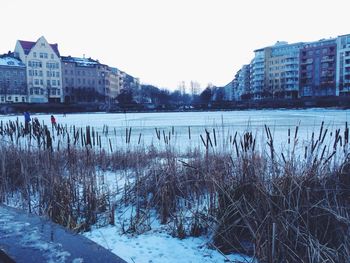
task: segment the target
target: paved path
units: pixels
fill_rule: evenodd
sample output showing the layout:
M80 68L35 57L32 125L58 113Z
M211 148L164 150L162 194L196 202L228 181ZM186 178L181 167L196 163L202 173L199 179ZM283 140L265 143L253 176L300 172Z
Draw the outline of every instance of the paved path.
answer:
M19 210L0 205L0 263L39 263L43 262L58 263L91 263L95 262L102 263L126 263L114 254L90 240L78 234L73 233L60 226L40 217L28 214Z

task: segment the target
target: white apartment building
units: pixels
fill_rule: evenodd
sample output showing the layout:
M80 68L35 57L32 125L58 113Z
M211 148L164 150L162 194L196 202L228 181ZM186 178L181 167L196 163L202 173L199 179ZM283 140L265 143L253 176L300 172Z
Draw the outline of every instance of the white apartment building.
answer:
M26 66L28 97L28 103L63 102L62 81L61 61L57 44L49 44L46 39L42 36L35 42L18 40L15 49L15 56L21 59L21 60Z
M264 90L266 77L265 74L265 49L259 49L254 51L255 53L254 59L252 60L250 70L250 85L252 94L254 99L260 99L262 98L262 94Z
M337 47L336 78L337 96L349 96L350 94L350 34L347 35L339 36L338 35L337 42Z

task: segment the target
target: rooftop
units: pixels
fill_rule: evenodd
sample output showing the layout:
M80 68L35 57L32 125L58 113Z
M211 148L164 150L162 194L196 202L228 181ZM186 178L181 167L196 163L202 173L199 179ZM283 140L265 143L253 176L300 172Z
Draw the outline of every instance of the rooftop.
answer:
M79 66L91 67L96 65L100 65L99 61L89 58L83 58L68 56L61 56L62 63L63 62L75 63Z
M16 58L13 57L12 54L3 54L5 55L0 55L0 66L18 67L22 67L25 68L25 64L20 60Z
M25 53L25 55L28 55L30 51L36 43L36 42L29 41L19 40L19 42L21 45ZM56 54L58 56L60 56L60 54L58 50L58 44L49 44L53 50Z

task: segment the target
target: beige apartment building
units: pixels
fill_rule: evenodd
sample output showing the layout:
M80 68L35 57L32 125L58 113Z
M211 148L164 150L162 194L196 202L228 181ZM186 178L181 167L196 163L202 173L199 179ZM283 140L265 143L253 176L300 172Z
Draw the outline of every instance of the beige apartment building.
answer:
M63 102L61 64L60 55L57 44L49 44L44 37L40 37L36 42L19 40L17 41L14 53L15 57L19 58L26 66L27 87L28 93L28 103Z

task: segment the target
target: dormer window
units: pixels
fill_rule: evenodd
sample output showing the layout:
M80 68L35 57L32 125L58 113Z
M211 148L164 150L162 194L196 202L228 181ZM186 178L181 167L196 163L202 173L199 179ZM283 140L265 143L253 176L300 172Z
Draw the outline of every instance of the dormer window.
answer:
M41 47L45 47L45 43L43 41L41 44Z

